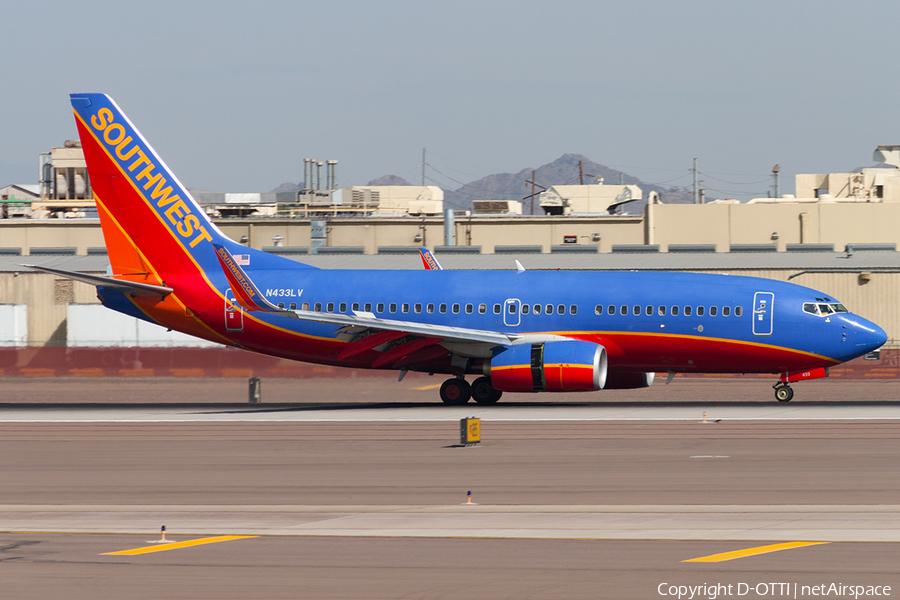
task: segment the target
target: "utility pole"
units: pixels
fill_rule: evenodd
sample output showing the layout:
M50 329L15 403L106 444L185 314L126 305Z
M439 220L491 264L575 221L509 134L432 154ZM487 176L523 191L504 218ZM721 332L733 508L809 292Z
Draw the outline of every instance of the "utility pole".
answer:
M699 198L698 177L697 158L693 158L693 170L692 168L693 175L693 204L700 204Z
M547 188L536 183L535 171L533 169L531 181L526 180L525 185L531 185L532 193L528 196L522 199L525 200L531 199L531 207L530 214L533 215L534 213L534 200L537 195L542 192L547 190ZM535 188L540 188L540 191L536 191Z
M580 160L578 161L579 173L580 185L584 186L584 178L582 161Z
M423 148L422 155L422 175L421 184L424 188L425 185L425 181L426 157L426 148Z
M772 169L772 172L774 180L774 198L780 198L779 187L779 173L781 169L780 165L776 164Z

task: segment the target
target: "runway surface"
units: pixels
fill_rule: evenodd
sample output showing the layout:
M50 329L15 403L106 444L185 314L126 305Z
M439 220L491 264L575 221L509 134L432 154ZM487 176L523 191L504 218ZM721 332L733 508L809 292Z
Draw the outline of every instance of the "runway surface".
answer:
M72 396L84 398L92 382L102 397L85 404L68 401L59 382L37 381L29 395L18 381L8 394L29 396L24 403L0 396L0 587L9 598L659 598L672 585L785 583L797 587L834 583L900 587L900 424L893 382L834 381L830 387L797 387L797 401L782 406L769 399L770 388L761 381L679 381L678 398L660 400L670 389L636 390L616 400L532 397L491 407L435 405L426 383L370 380L314 384L320 395L299 403L272 398L290 388L263 382L269 401L257 406L223 399L246 388L231 381L213 386L218 397L205 397L203 381L153 382L68 381ZM483 444L469 448L458 446L459 416L481 416ZM750 591L741 597L784 597L779 593ZM163 524L171 545L158 543ZM464 505L469 490L475 504Z

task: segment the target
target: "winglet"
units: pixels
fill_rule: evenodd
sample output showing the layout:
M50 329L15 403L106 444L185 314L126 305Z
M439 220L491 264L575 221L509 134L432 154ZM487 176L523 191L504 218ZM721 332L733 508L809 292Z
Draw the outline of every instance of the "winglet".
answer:
M420 248L419 250L423 263L425 270L443 270L441 266L431 252L426 248Z
M296 316L292 311L280 308L274 305L264 297L237 263L233 256L223 245L213 244L218 259L237 302L243 309L249 312L265 312L282 314L288 316Z
M517 273L520 273L525 272L526 269L524 267L520 262L519 260L515 260L515 262L517 269Z

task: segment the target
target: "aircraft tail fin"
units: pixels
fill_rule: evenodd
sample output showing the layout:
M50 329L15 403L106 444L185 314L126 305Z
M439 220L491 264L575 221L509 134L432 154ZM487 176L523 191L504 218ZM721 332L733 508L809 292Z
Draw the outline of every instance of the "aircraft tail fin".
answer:
M441 266L437 260L430 251L426 248L420 248L419 251L425 270L442 270Z
M71 94L71 100L114 276L161 286L164 274L204 271L218 266L212 242L235 245L221 233L186 189L111 98L103 93Z

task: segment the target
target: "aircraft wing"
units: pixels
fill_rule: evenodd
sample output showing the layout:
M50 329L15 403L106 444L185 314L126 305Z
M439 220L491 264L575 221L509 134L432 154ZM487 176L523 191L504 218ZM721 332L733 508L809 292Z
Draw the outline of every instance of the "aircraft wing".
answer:
M358 336L351 346L368 349L373 340L356 346L371 336L378 335L387 342L403 338L410 338L409 344L423 337L432 345L445 341L453 341L485 344L491 346L508 345L520 337L516 334L506 334L497 332L424 323L377 318L373 313L359 312L351 315L279 308L266 299L224 246L213 244L222 267L237 302L247 312L264 312L308 321L338 325L345 332Z
M29 268L97 286L115 289L131 296L145 296L149 297L158 296L165 297L173 292L173 288L144 283L115 279L109 277L34 265L23 264L19 266Z

